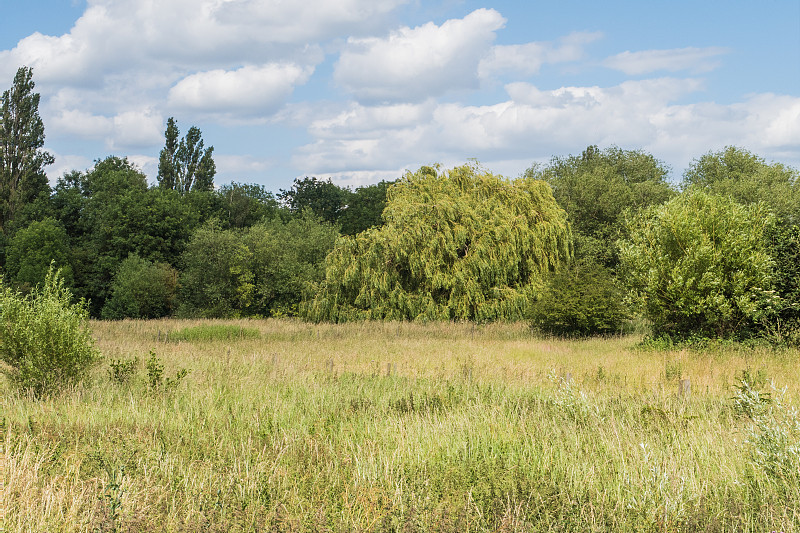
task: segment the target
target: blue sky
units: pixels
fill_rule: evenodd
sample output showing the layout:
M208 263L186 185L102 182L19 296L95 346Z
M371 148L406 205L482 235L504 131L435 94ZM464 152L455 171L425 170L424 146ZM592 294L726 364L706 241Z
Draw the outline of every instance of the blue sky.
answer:
M1 0L4 16L0 21L0 88L8 88L19 65L33 66L47 137L46 148L57 157L49 172L51 180L71 169L83 170L107 155L128 156L154 180L167 117L174 116L182 132L193 124L201 128L207 145L214 145L218 184L234 181L263 184L272 191L289 187L295 177L315 175L349 187L399 177L406 170L437 162L450 167L475 157L491 170L514 178L535 162L581 152L588 144L646 150L671 167L676 181L693 159L731 144L744 147L768 159L800 168L800 4L797 0L725 1L510 2L381 0L307 0L303 3L269 0Z

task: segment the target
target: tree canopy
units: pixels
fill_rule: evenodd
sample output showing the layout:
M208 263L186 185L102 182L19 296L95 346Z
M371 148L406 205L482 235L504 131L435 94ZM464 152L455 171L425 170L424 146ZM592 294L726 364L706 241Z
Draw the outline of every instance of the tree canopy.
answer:
M440 173L428 166L408 174L388 190L388 201L383 215L385 224L350 237L341 238L327 259L325 280L310 292L316 296L303 308L304 315L313 320L340 321L359 319L490 320L522 318L541 286L543 275L560 267L570 256L570 233L564 211L557 205L547 184L539 180L524 178L512 181L493 175L473 164Z
M545 180L553 189L553 195L561 207L565 209L576 239L576 254L580 257L591 256L607 266L614 266L617 262L616 240L623 226L622 219L624 212L663 203L676 193L668 182L668 168L648 153L611 147L601 151L595 146L590 146L579 156L555 157L544 168L532 167L526 174Z

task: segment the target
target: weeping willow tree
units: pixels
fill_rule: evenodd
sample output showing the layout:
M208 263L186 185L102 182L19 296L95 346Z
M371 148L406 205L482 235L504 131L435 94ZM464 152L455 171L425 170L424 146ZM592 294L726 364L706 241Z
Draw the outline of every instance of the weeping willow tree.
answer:
M408 174L389 189L383 217L385 224L353 236L342 237L326 259L326 275L323 283L313 286L301 312L309 320L335 322L370 319L422 320L466 320L485 321L523 318L542 286L543 277L569 259L571 236L565 213L557 204L548 184L528 177L512 181L491 174L474 165L466 165L441 174L428 166Z

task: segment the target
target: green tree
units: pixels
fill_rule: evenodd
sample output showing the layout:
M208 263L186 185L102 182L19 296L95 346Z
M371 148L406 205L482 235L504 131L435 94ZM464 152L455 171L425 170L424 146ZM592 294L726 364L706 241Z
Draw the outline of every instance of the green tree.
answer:
M782 305L773 288L773 260L768 253L765 236L774 226L775 218L762 203L743 206L726 197L711 194L698 190L690 190L660 206L652 206L628 221L628 238L620 243L621 257L627 281L638 296L647 317L652 321L655 334L682 337L694 335L727 338L743 337L754 332L760 323L774 316Z
M762 158L744 149L733 147L726 147L723 151L707 153L694 161L684 174L682 186L685 190L691 188L700 188L712 193L730 196L739 203L748 204L763 202L785 223L796 224L800 223L800 174L798 170L778 163L769 164Z
M39 198L48 197L50 190L44 168L54 162L53 156L42 149L45 137L43 122L38 111L40 95L34 92L35 83L32 78L32 69L22 66L16 73L12 88L4 92L0 98L0 230L7 235L9 224L23 207Z
M211 222L196 231L183 257L183 270L181 278L182 307L181 314L213 317L291 315L295 314L309 282L319 282L323 278L325 257L333 247L338 235L336 228L307 211L285 222L277 218L265 220L245 229L223 229L217 221Z
M264 221L248 229L243 236L243 240L251 251L254 292L254 298L248 314L265 316L286 315L296 315L304 293L309 283L320 283L325 276L325 258L333 248L338 236L336 228L313 214L309 209L285 222L278 219Z
M221 186L215 194L218 201L216 215L225 227L243 228L249 227L266 218L271 218L277 215L279 209L279 205L273 194L260 185L252 184L233 183Z
M557 205L547 183L526 177L511 182L474 166L462 166L441 174L427 166L408 174L388 190L388 202L383 214L385 224L350 237L341 238L327 259L325 281L310 291L311 298L303 305L303 314L313 320L341 321L359 319L490 320L523 318L541 288L544 277L567 261L570 256L570 234L565 212Z
M564 269L550 277L540 297L533 306L532 313L533 326L541 332L562 337L582 337L594 335L605 335L619 333L631 315L624 301L625 294L621 284L610 270L588 258L574 262Z
M10 281L26 292L43 282L49 270L53 267L61 269L61 275L67 285L72 283L72 270L70 266L70 252L68 236L63 226L57 221L51 218L47 218L41 221L32 222L29 226L16 232L9 242L6 252L6 270Z
M110 295L111 284L121 262L133 253L148 261L172 264L177 263L194 229L200 222L191 197L210 194L198 192L183 197L179 191L148 187L145 175L126 159L111 157L96 163L94 168L83 175L70 175L69 182L60 179L53 202L62 213L69 216L69 222L72 227L72 260L76 295L90 300L90 310L93 316L99 316L106 300Z
M337 186L330 180L320 180L315 177L301 179L295 179L292 188L288 190L280 190L278 197L292 213L299 215L306 209L310 209L313 213L325 221L333 224L338 223L348 205L352 194L350 190Z
M182 195L194 191L211 191L213 187L213 179L216 173L216 168L213 159L213 146L205 149L201 131L195 126L190 127L183 139L179 139L180 134L175 119L170 117L167 123L167 128L165 132L165 146L160 153L157 179L161 188L179 191Z
M553 188L553 195L560 206L566 210L575 237L575 253L577 257L593 257L602 264L613 268L618 262L616 244L623 226L623 214L628 210L636 210L652 205L659 205L676 194L668 181L668 168L651 155L641 151L630 151L612 147L601 151L595 146L589 146L581 155L555 158L545 168L533 167L527 171L527 175L543 179Z
M368 229L382 225L382 214L387 202L387 191L394 181L382 181L377 184L359 187L350 196L348 204L339 220L341 224L341 232L345 235L354 235Z
M252 268L252 252L243 241L242 230L234 229L225 230L220 227L219 221L212 220L196 230L192 236L182 256L182 267L180 279L180 304L179 314L183 316L228 317L242 316L244 310L252 305L255 289Z
M135 254L131 254L121 263L111 286L111 295L103 307L101 316L105 319L119 319L126 318L147 319L158 318L171 315L175 307L177 291L178 272L167 263L154 263L141 258Z

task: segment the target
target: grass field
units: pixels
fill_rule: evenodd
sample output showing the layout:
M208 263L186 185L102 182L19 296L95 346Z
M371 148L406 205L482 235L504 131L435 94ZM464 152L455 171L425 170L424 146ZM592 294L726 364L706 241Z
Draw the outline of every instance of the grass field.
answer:
M374 323L319 326L290 320L210 322L167 320L92 323L104 359L87 385L43 401L24 397L0 381L3 456L0 522L7 532L114 531L460 531L800 531L800 419L791 408L800 399L799 351L720 346L701 351L650 351L638 349L639 336L570 341L535 338L524 325ZM761 393L783 388L783 402L763 402L753 393L735 388L744 374ZM690 394L679 394L681 379L690 379Z

